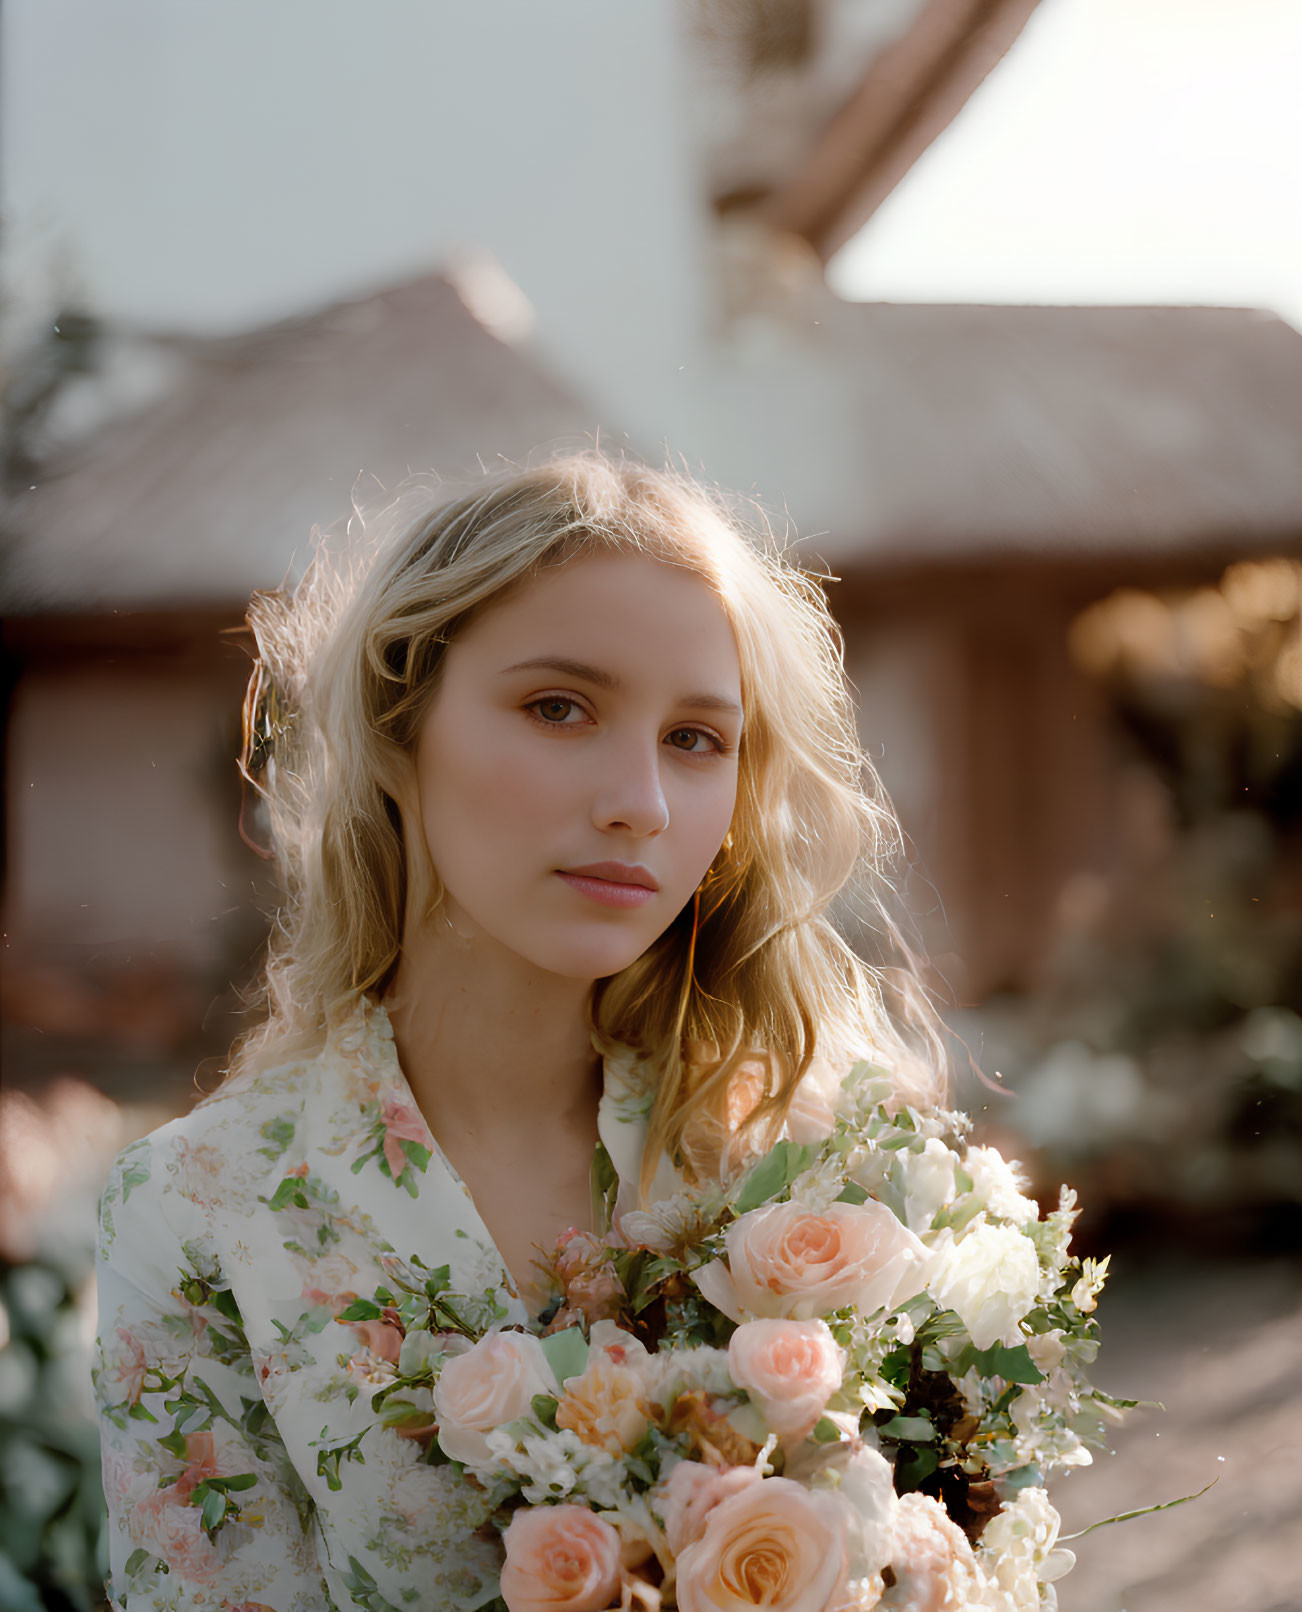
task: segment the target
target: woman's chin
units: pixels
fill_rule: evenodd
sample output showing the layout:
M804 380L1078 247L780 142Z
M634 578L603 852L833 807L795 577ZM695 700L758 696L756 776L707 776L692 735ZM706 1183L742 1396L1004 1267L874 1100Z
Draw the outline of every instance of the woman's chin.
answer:
M617 974L637 960L652 942L641 937L600 936L564 939L530 948L535 965L559 977L590 982Z

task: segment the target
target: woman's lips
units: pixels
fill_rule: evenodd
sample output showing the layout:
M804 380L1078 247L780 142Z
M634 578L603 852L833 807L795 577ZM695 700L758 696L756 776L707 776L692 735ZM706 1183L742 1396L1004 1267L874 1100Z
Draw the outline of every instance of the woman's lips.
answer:
M622 908L640 907L652 898L655 892L643 885L625 883L585 874L576 874L557 869L559 877L583 896L605 905Z

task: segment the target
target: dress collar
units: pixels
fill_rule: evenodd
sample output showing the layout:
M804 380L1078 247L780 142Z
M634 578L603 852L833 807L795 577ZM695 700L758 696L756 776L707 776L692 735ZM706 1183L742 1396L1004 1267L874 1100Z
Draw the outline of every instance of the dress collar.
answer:
M618 1185L613 1214L614 1221L637 1204L639 1175L655 1092L643 1055L631 1047L620 1045L602 1055L604 1085L597 1112L598 1137L614 1169ZM408 1124L418 1120L431 1151L437 1151L453 1175L457 1174L428 1129L400 1065L389 1015L382 1002L363 996L356 1012L331 1031L331 1042L349 1060L361 1059L366 1075L389 1088ZM654 1202L685 1189L686 1181L663 1151L650 1186L649 1199ZM594 1049L601 1052L594 1036Z

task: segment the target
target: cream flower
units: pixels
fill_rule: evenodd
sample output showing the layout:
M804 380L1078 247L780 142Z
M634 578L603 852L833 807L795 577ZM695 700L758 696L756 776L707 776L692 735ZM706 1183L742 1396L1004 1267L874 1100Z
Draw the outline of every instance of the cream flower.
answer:
M895 1582L883 1595L879 1604L883 1612L955 1612L979 1602L982 1586L981 1574L967 1538L936 1500L913 1492L899 1499L890 1565Z
M955 1170L958 1160L950 1148L936 1138L929 1138L919 1153L902 1151L896 1155L896 1168L902 1180L904 1217L909 1229L920 1233L929 1230L935 1217L944 1206L953 1200L956 1191Z
M488 1334L468 1351L445 1360L434 1389L434 1404L439 1423L438 1442L449 1458L473 1465L489 1465L494 1461L485 1433L528 1412L535 1394L556 1394L558 1385L539 1340L533 1335L508 1330Z
M1011 1344L1021 1340L1016 1326L1034 1305L1039 1287L1039 1264L1034 1244L1014 1227L984 1223L973 1226L965 1235L939 1243L926 1287L939 1307L956 1311L978 1349L985 1349L1002 1340Z
M574 1431L583 1442L618 1456L630 1452L647 1431L652 1412L642 1372L634 1365L617 1363L603 1350L593 1350L581 1375L566 1379L556 1413L557 1426Z
M998 1515L991 1519L982 1536L980 1558L989 1581L1003 1594L1009 1607L1019 1612L1039 1612L1042 1602L1039 1584L1052 1582L1073 1568L1076 1558L1071 1550L1056 1545L1061 1520L1043 1488L1029 1487L1020 1491L1012 1501L1005 1502Z
M1023 1193L1024 1182L1015 1165L1004 1159L997 1149L987 1146L972 1146L967 1149L962 1160L964 1169L973 1181L973 1190L989 1213L1020 1227L1039 1218L1039 1205Z

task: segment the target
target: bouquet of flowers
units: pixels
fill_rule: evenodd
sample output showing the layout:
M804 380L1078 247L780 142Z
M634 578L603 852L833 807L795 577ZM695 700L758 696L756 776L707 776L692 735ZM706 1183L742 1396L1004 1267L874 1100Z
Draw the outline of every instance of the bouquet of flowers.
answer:
M343 1312L343 1321L382 1320L402 1333L400 1361L374 1398L385 1422L424 1441L427 1459L458 1462L491 1496L506 1549L499 1603L512 1612L680 1611L909 1612L1040 1612L1057 1604L1053 1582L1073 1565L1044 1485L1054 1469L1084 1464L1126 1404L1090 1386L1084 1373L1099 1348L1094 1308L1107 1266L1068 1252L1076 1201L1069 1188L1045 1217L997 1150L966 1144L964 1116L897 1106L884 1071L857 1064L820 1116L805 1111L786 1136L727 1185L706 1184L621 1215L607 1237L569 1231L550 1263L561 1295L532 1330L477 1325L472 1303L449 1288L448 1270L392 1261L387 1285Z

